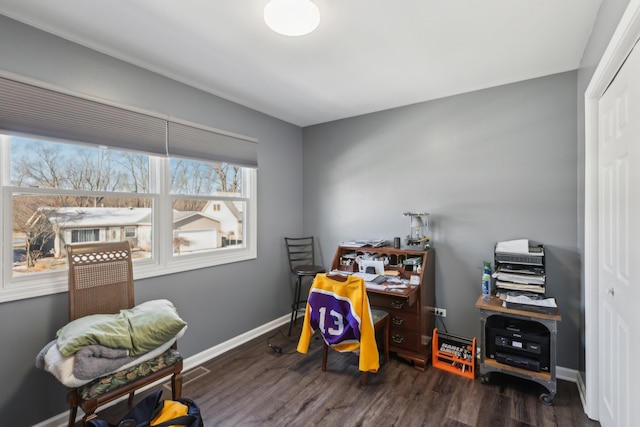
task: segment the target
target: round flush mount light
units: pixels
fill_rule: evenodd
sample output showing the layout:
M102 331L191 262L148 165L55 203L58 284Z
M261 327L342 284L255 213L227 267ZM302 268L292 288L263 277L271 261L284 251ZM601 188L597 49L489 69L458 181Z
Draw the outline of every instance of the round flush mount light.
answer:
M272 0L265 6L264 13L264 19L268 27L277 33L288 36L299 36L307 34L316 29L320 21L320 15L318 7L311 0Z

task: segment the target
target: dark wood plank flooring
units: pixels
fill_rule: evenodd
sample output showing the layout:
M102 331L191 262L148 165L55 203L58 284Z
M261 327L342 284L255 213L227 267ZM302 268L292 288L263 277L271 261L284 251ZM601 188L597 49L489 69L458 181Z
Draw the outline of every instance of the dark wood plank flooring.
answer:
M418 371L405 361L394 357L375 374L369 374L369 386L362 388L355 355L330 352L327 372L321 372L321 341L313 339L308 355L296 353L297 340L285 337L287 326L279 329L249 342L185 373L183 396L192 398L200 405L205 426L388 426L446 426L451 427L484 426L600 426L597 422L588 419L584 413L576 385L565 381L558 381L558 391L552 406L545 406L538 398L545 390L540 384L497 373L490 374L489 382L482 385L479 379L471 380L428 366L425 372ZM102 418L114 424L128 411L124 402L98 413ZM163 397L170 398L170 390L165 383ZM278 354L268 344L279 347L282 351Z

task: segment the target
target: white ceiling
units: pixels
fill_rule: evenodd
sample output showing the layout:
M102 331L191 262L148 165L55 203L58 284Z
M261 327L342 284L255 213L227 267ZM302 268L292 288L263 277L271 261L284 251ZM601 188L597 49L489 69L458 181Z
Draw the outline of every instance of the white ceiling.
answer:
M15 19L294 124L306 126L561 72L577 69L594 22L601 0L314 0L321 12L321 23L315 32L301 37L287 37L271 32L264 23L262 13L266 0L0 0L0 13Z

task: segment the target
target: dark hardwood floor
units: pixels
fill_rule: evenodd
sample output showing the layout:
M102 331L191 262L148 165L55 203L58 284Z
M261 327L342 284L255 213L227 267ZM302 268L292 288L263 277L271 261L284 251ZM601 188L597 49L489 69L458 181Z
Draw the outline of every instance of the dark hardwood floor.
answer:
M314 339L306 356L296 352L297 339L286 339L287 326L279 329L245 344L185 373L183 396L193 398L200 406L205 426L407 426L491 427L496 426L600 426L597 422L588 419L584 413L576 385L565 381L558 381L558 392L552 405L547 407L538 398L546 389L536 383L497 373L491 374L488 383L482 385L478 378L471 380L429 366L425 372L418 371L405 361L393 357L377 374L370 374L368 387L361 387L356 355L330 352L327 372L321 372L321 341ZM100 417L114 424L127 412L125 402L99 412ZM165 383L163 396L170 399L170 390ZM282 350L279 354L267 344L278 347Z

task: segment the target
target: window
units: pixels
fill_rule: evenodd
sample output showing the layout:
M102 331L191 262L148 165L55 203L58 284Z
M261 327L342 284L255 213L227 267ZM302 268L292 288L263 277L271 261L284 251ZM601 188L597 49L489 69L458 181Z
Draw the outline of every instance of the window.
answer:
M11 278L34 276L66 268L65 245L69 243L116 241L123 240L122 229L128 227L145 230L137 240L129 239L139 258L153 259L152 241L153 229L151 220L152 216L153 197L148 194L150 182L149 165L150 159L148 155L45 140L0 134L2 144L9 147L2 162L10 166L9 185L5 186L5 193L11 196L10 210L5 213L12 223L11 236L13 241L22 243L13 247Z
M89 229L71 230L71 243L94 242L100 242L100 230L96 228L97 229Z
M11 255L4 260L4 286L0 293L0 300L12 299L31 287L40 288L57 274L58 291L66 289L66 257L64 248L67 243L95 242L128 240L133 248L136 271L146 277L240 260L255 256L247 237L255 234L250 218L255 212L254 201L249 197L256 170L222 163L162 157L35 138L0 134L3 166L9 166L10 172L4 190L2 214L12 226L4 231L14 246L4 249ZM160 215L161 206L169 206L170 215ZM156 243L161 241L172 242L162 247ZM40 294L53 291L45 288ZM169 235L169 239L161 237L163 233Z
M0 205L3 238L2 283L0 290L0 302L67 290L65 245L69 243L115 241L128 240L133 249L136 279L254 258L256 249L256 197L255 142L189 125L163 121L165 130L156 134L169 139L160 145L139 143L135 126L131 128L133 152L126 143L127 133L121 129L122 117L113 120L124 139L118 142L110 132L106 146L95 142L106 142L98 136L100 130L83 129L78 136L72 128L75 122L71 120L57 131L41 125L24 124L26 114L18 114L14 124L10 109L3 109L7 101L2 86L7 82L0 78L0 162L3 194ZM65 110L57 108L52 112L65 116ZM138 133L149 136L146 128ZM25 133L32 128L36 134ZM31 121L39 123L36 115ZM44 93L45 105L48 93Z
M242 247L247 206L246 188L243 184L243 168L219 163L177 159L170 159L170 176L174 224L173 228L174 256L190 253L221 250Z
M137 228L134 226L128 226L124 227L125 238L135 238L136 236L136 232Z

